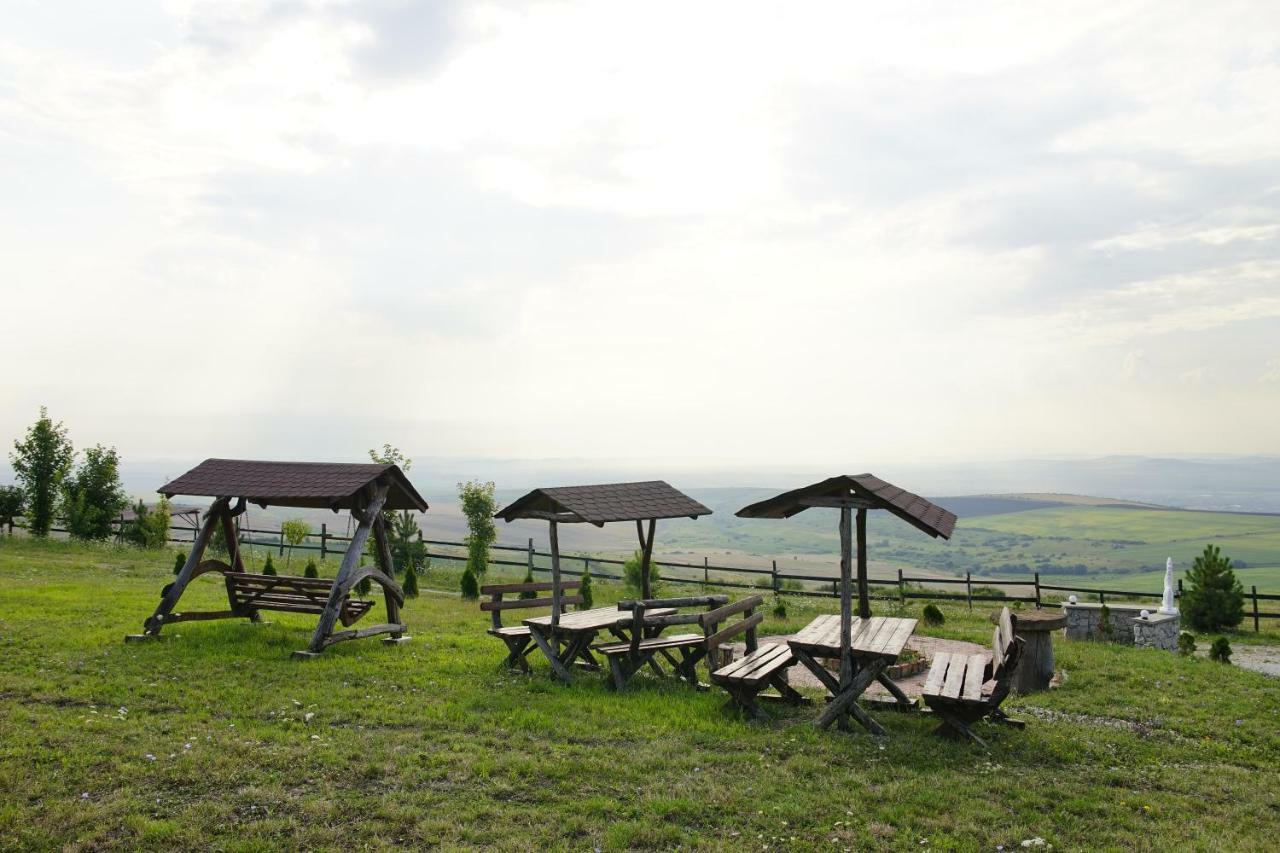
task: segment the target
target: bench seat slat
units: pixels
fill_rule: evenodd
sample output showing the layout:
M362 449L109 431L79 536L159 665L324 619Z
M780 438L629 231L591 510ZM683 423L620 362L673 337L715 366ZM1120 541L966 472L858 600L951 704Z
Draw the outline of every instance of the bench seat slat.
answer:
M753 687L768 679L777 671L789 667L794 661L793 655L789 647L784 643L763 646L740 660L712 673L712 680L723 683L740 683Z
M986 664L986 657L982 654L974 654L969 656L961 698L965 701L976 702L982 702L982 691L983 677Z
M705 641L705 637L700 634L683 634L664 637L659 637L641 640L638 645L639 650L643 651L699 645ZM631 645L628 641L595 646L596 650L606 655L622 655L629 654L631 650Z
M967 656L961 655L953 655L948 669L946 678L940 693L944 698L958 698L964 683L964 677L968 660Z

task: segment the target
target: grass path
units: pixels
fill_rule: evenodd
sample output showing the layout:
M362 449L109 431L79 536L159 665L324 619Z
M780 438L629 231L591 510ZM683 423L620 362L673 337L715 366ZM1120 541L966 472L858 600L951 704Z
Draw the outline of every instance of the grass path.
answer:
M568 689L551 683L544 664L530 678L499 672L500 644L484 634L485 616L453 595L423 595L405 609L415 640L397 649L370 642L344 643L314 662L288 660L309 638L312 619L275 614L266 628L231 622L178 625L163 644L124 645L122 635L137 630L169 575L173 555L0 539L0 847L7 849L343 849L433 845L521 850L701 847L716 849L1008 849L1036 836L1060 849L1264 849L1280 833L1280 681L1201 660L1089 643L1061 644L1057 659L1069 676L1063 688L1010 702L1030 723L1024 732L990 729L991 751L933 739L931 721L918 715L881 714L889 739L815 731L805 709L766 725L748 724L721 710L723 695L650 682L618 695L591 677ZM991 628L981 615L946 606L945 635L985 643ZM765 622L770 632L793 632L816 613L792 601L787 619ZM218 605L219 584L202 578L190 603ZM449 590L455 582L443 573L426 582ZM618 592L599 583L597 604Z

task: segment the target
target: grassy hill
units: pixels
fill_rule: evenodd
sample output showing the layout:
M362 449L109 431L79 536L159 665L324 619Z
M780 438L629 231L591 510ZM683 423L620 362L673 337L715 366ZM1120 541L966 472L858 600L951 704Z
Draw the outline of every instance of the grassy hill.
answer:
M1144 849L1167 844L1192 849L1267 849L1280 831L1274 795L1280 782L1280 680L1199 659L1088 642L1059 644L1056 659L1068 677L1061 689L1013 699L1005 707L1029 722L1024 732L982 726L991 750L936 739L926 715L880 713L888 738L814 730L814 708L789 710L769 724L749 724L722 710L723 695L639 678L633 689L617 694L590 676L567 688L552 683L541 660L530 677L500 672L501 646L484 632L487 615L451 594L424 594L403 611L415 639L396 649L365 641L344 644L307 663L288 659L311 636L313 617L271 613L271 625L216 622L173 625L161 644L124 645L122 635L137 630L171 576L172 554L0 538L0 847L8 849L383 849L411 847L526 849L1018 849L1037 837L1057 849ZM991 631L984 614L944 605L947 626L929 633L986 643ZM767 633L792 632L832 602L795 601L784 619L768 618ZM204 577L194 584L186 606L226 606L220 582ZM454 590L458 575L435 569L426 586ZM618 587L601 583L598 604L618 597Z

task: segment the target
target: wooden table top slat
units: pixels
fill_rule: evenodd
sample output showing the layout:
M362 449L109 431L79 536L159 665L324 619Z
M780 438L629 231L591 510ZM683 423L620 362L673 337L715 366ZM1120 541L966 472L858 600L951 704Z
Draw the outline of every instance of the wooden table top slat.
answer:
M628 610L619 610L614 606L581 611L572 611L561 614L558 626L559 631L568 633L581 632L593 632L613 627L626 627L632 622L632 612ZM523 624L530 627L551 628L551 614L523 619ZM646 611L647 616L671 615L676 612L673 608L659 608Z
M854 618L851 628L851 647L855 655L896 659L901 653L917 624L917 619L890 617L873 617L867 620ZM791 647L801 649L816 657L838 657L840 653L840 616L836 614L824 614L817 617L789 641Z
M962 696L964 700L977 702L981 701L981 690L986 662L986 657L982 654L974 654L969 657L968 666L966 673Z

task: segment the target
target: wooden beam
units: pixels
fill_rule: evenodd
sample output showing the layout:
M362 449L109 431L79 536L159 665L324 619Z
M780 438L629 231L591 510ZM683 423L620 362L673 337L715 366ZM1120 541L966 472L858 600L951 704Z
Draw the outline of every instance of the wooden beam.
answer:
M642 550L641 572L642 586L642 598L647 600L652 598L652 587L650 575L650 565L656 525L656 519L649 519L647 539L645 534L641 520L637 519L636 524Z
M159 634L165 619L178 602L197 569L215 526L220 524L229 502L229 498L221 497L216 499L207 512L205 521L183 567L152 615L144 623L144 630L147 635L155 636Z
M551 624L553 630L558 627L561 608L561 596L562 592L560 584L561 575L558 539L558 522L554 519L549 521L549 539L551 551L552 585L552 601Z
M394 565L389 545L389 539L386 531L384 515L379 511L373 522L374 527L373 532L377 548L377 560L384 574L390 579L394 581ZM388 624L400 624L399 604L392 590L384 585L384 596ZM406 571L413 571L413 565L406 565ZM392 633L393 638L399 638L402 634Z
M798 499L797 503L804 506L814 508L857 508L864 509L873 508L878 505L867 499L856 496L816 496Z
M377 489L371 502L366 506L361 508L362 519L354 532L339 568L328 602L315 630L308 651L318 654L323 651L338 619L345 593L344 583L355 570L372 529L371 519L378 516L387 496L388 488L387 484L381 484Z
M856 518L857 536L857 572L859 611L860 618L866 619L871 617L868 589L868 568L866 535L867 509L858 509Z
M851 647L852 617L851 590L851 509L847 507L840 507L839 533L841 550L840 569L840 592L841 616L840 639L840 685L842 690L848 688L852 680L853 674Z

